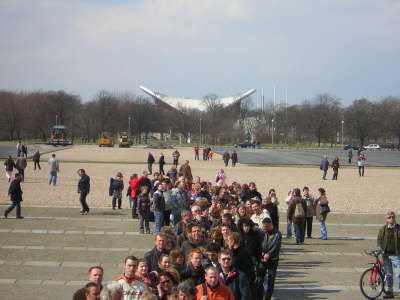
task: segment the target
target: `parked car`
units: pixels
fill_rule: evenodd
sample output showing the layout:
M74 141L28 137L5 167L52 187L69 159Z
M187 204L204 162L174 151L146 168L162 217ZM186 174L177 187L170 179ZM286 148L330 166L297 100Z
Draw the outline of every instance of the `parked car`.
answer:
M372 151L377 150L381 150L381 148L379 144L370 144L364 147L366 150L374 150Z
M359 146L357 145L351 144L347 144L349 145L345 145L343 148L343 150L348 150L350 149L355 150L359 150Z
M253 143L252 142L244 141L246 142L239 143L234 145L235 148L251 148L253 147Z

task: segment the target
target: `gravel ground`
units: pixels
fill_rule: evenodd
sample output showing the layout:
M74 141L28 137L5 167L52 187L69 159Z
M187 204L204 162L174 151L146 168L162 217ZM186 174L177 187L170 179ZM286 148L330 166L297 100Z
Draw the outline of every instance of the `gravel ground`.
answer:
M289 189L296 187L310 186L311 192L322 186L326 189L332 211L344 213L382 213L396 208L397 199L391 194L397 189L400 169L388 168L366 168L365 177L359 177L355 167L351 167L340 169L338 181L326 180L321 180L321 173L318 167L257 167L239 164L236 168L229 167L225 169L228 179L228 183L235 181L242 183L253 181L257 184L259 191L264 195L269 188L275 188L281 203L280 211L287 210L283 200ZM24 193L24 205L79 206L79 202L76 185L79 178L76 172L77 168L85 168L91 179L91 192L87 199L90 207L104 207L111 206L111 199L108 195L109 178L115 175L119 170L124 174L125 184L132 173L140 173L148 168L145 163L147 154L150 150L157 160L160 152L164 152L167 163L172 162L172 150L162 150L139 148L101 148L94 146L82 146L76 145L71 148L57 152L57 156L61 161L57 187L48 186L48 168L47 161L50 154L43 155L41 171L34 171L32 162L28 163L25 182L22 186ZM192 148L178 148L181 154L180 162L189 158L194 176L199 176L204 180L215 182L215 172L224 165L220 155L215 155L213 161L194 161ZM3 170L0 185L1 204L8 204L7 192L8 186ZM129 206L125 197L123 203L124 207ZM166 165L164 170L168 170L170 165ZM159 168L155 163L153 170ZM332 175L331 170L327 177Z

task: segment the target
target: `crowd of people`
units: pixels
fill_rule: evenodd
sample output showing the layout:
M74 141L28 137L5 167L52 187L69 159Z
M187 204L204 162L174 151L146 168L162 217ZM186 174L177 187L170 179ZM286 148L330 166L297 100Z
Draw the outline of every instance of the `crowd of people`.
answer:
M320 239L324 240L328 238L325 220L330 210L325 190L320 188L312 195L308 187L292 189L283 203L279 203L275 190L271 189L262 195L254 182L243 184L235 182L227 185L225 172L222 168L216 172L214 184L193 176L187 159L177 170L175 165L171 166L177 171L168 176L156 171L150 179L149 172L145 171L140 175L133 173L127 183L127 196L133 218L139 218L138 230L140 234L155 234L155 246L141 258L130 256L124 260L124 274L116 278L113 283L102 289L102 285L97 280L97 290L91 283L76 293L73 299L98 299L90 297L92 290L96 289L95 294L109 295L105 299L265 299L272 299L282 239L279 229L279 206L288 212L287 238L292 239L294 227L295 245L304 244L306 232L308 238L312 238L312 225L314 217L320 224ZM120 208L124 187L123 174L119 171L115 177L110 179L110 193L113 209ZM101 267L94 267L89 272L89 281L93 271L104 273ZM154 221L153 231L149 225Z

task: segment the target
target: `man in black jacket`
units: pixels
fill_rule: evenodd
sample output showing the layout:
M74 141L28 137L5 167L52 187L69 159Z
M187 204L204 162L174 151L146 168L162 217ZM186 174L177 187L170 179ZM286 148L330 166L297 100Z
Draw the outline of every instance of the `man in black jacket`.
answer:
M167 243L167 236L161 233L160 233L156 235L155 246L151 251L145 253L144 258L146 261L150 272L158 269L158 260L160 255L164 253L167 253L166 247Z
M148 154L148 158L147 160L149 173L151 176L152 172L152 166L155 161L154 156L153 157L152 153L149 152Z
M227 285L232 291L235 297L235 300L249 300L253 299L250 287L249 281L245 274L241 271L232 267L232 256L229 250L223 250L219 253L219 257L218 261L221 269L220 268L219 278L221 283Z
M4 213L5 218L7 218L9 213L15 208L16 208L16 218L19 219L23 219L23 216L21 216L21 209L20 202L22 202L22 192L23 194L20 184L22 179L22 175L19 173L15 175L15 178L11 183L9 187L8 193L12 202L12 204L8 207Z
M282 237L280 232L274 229L271 218L265 218L262 222L262 230L264 235L261 246L262 250L261 258L261 262L259 265L257 277L258 295L257 299L270 300L272 296L274 288L276 273L278 267L281 244Z
M90 191L90 178L86 173L84 169L79 169L77 174L81 177L78 183L78 192L80 195L80 200L82 207L82 209L80 213L82 215L87 215L89 211L89 208L86 201L86 198Z

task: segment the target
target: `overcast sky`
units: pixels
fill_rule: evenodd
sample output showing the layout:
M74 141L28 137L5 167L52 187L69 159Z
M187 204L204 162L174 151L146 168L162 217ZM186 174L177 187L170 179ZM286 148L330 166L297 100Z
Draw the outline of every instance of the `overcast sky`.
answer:
M357 98L366 97L372 101L391 95L400 97L400 0L172 0L83 0L0 0L0 89L15 90L53 90L60 89L80 95L84 101L90 100L100 89L131 92L144 96L137 86L142 85L165 94L184 97L201 98L210 92L224 97L256 87L253 101L258 103L262 87L267 101L273 97L273 87L277 86L277 100L284 98L284 89L288 88L288 103L295 104L325 92L338 96L346 106Z

